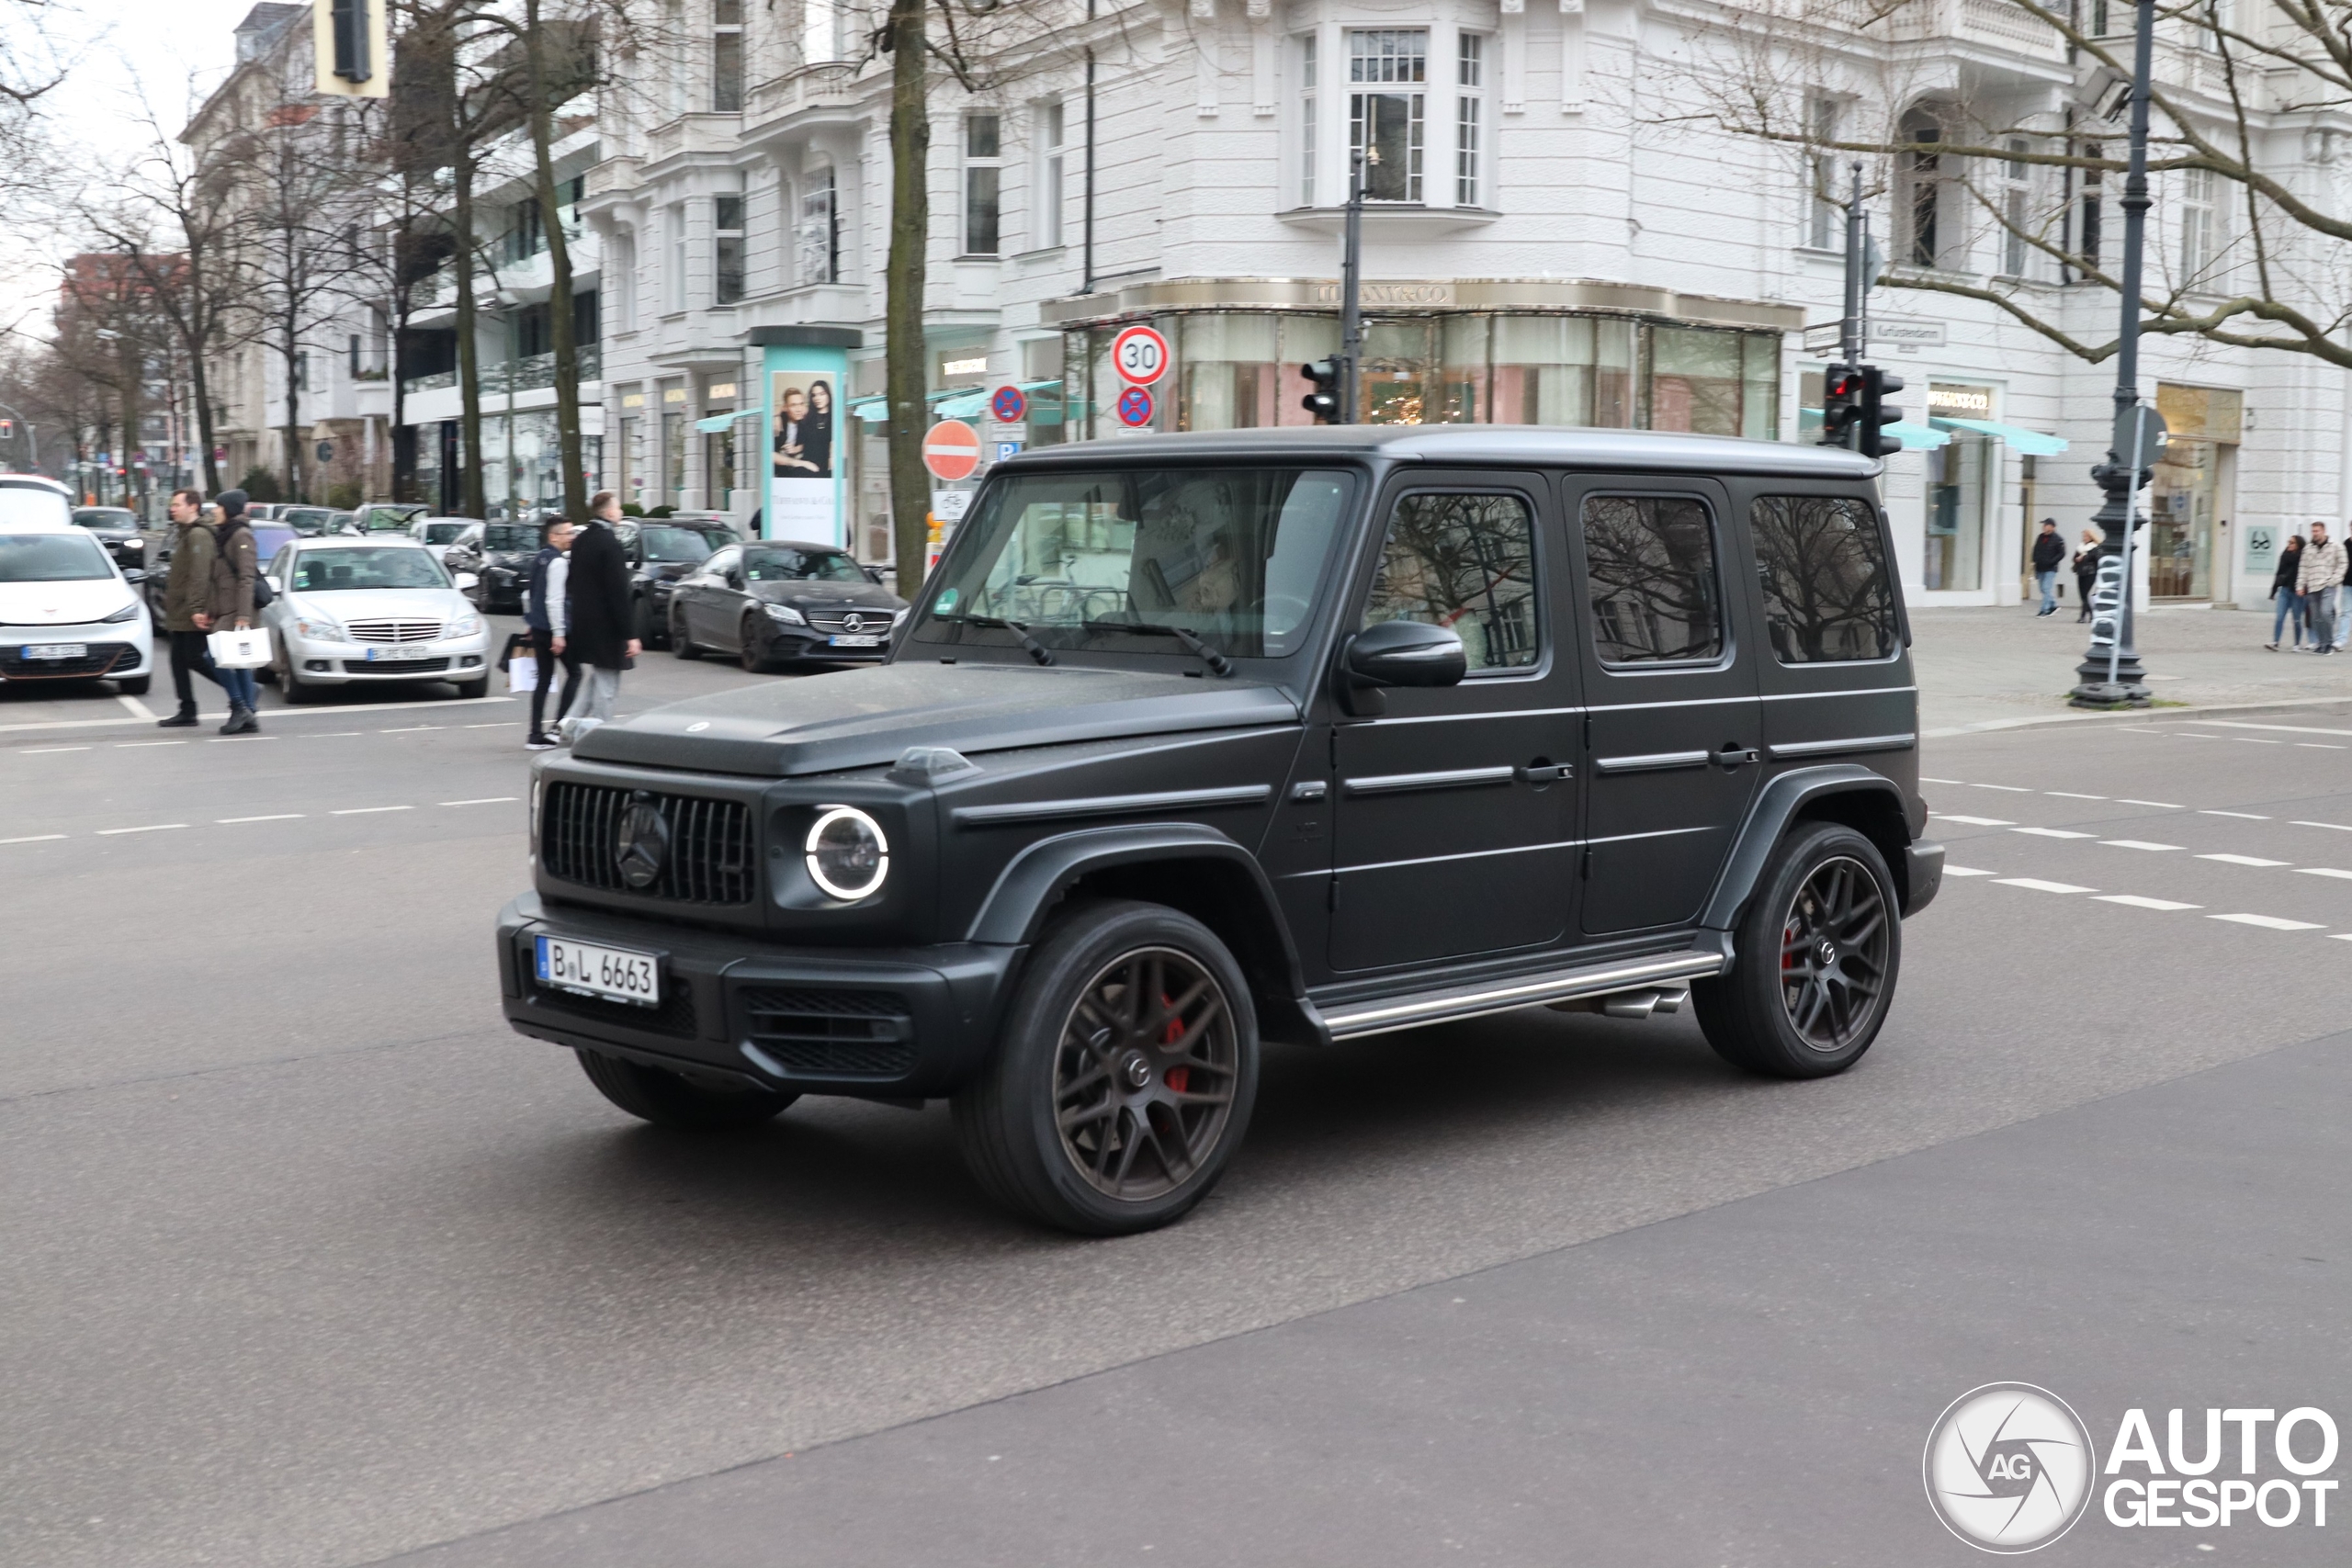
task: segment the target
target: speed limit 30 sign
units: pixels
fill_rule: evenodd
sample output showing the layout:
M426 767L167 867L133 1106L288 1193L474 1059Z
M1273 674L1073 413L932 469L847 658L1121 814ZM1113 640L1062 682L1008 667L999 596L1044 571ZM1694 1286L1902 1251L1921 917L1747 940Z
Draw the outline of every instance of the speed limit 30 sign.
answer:
M1137 325L1125 329L1114 337L1110 352L1118 378L1133 386L1148 386L1157 382L1165 375L1172 356L1166 338L1152 327Z

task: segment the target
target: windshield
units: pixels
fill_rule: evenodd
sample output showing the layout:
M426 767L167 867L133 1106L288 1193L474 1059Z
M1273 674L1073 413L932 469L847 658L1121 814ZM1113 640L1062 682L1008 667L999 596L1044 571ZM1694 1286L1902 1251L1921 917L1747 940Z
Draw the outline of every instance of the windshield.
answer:
M256 550L256 559L266 564L272 560L279 550L288 542L298 536L292 529L275 523L266 522L250 525Z
M1327 558L1344 519L1352 484L1347 473L1334 470L1175 468L1017 477L988 488L943 564L944 581L916 634L918 640L1008 645L1019 640L1010 628L982 626L989 618L1023 623L1037 641L1053 647L1116 646L1124 651L1174 650L1167 632L1125 632L1120 626L1181 627L1223 653L1247 657L1284 657L1300 648Z
M135 527L135 514L126 509L111 508L86 508L74 511L73 520L78 526L99 529L123 529Z
M483 547L487 551L503 552L535 550L540 544L539 530L527 525L503 523L486 525Z
M413 590L449 587L451 581L438 561L424 549L407 547L307 549L295 559L291 589L298 592L337 592L380 589Z
M723 546L733 541L731 535L675 525L646 525L640 527L639 535L646 558L656 561L699 563Z
M424 537L428 545L445 545L455 542L469 525L463 523L429 523L424 525Z
M744 552L745 573L750 581L814 581L853 582L866 582L865 576L850 556L838 551L754 547Z
M85 534L0 534L0 582L62 581L108 578L114 574L104 548Z
M69 520L69 508L65 495L48 489L19 485L0 485L0 526L27 525L44 527L62 525Z

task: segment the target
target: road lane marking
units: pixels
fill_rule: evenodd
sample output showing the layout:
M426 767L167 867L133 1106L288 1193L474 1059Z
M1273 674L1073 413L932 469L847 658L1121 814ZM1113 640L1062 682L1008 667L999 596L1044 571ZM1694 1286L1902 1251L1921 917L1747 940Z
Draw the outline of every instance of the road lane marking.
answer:
M470 724L462 727L470 729L511 727L520 724L520 719Z
M2031 890L2060 894L2091 893L2097 890L2085 886L2031 878L1999 878L1996 885L2013 886Z
M2150 841L2123 839L2099 841L2108 847L2120 847L2147 852L2172 852L2179 850L2183 847Z
M2098 801L2104 801L2109 798L2103 795L2071 792L2048 791L2044 793L2054 797Z
M2233 737L2226 739L2233 739L2242 743L2262 744L2278 746L2287 744L2278 740L2244 737Z
M2204 860L2253 867L2274 867L2290 863L2282 861L2229 853L2204 853L2193 857Z
M2163 911L2177 911L2199 908L2197 905L2131 895L2097 896L2095 900Z
M361 736L364 732L353 731L347 732L321 732L304 736L300 738L321 739L325 738L356 738Z
M305 815L301 813L283 813L216 819L216 822L223 825L300 818Z
M2296 746L2302 749L2313 749L2344 750L2348 749L2342 745L2326 743L2297 742Z
M1968 785L1966 787L1974 787L2009 793L2034 793L2025 786L2010 786L1981 783Z
M518 801L521 797L506 796L504 797L483 797L478 798L438 802L443 807L463 807L484 804L511 803Z
M2151 800L2135 799L2129 797L2119 797L2118 803L2142 806L2167 809L2183 809L2177 803L2158 802Z
M2313 821L2291 820L2290 825L2304 826L2346 831L2352 831L2352 826Z
M1987 876L1996 874L1991 870L1946 864L1944 874L1949 876L1962 877Z
M2260 723L2246 721L2206 721L2220 728L2250 729L2279 733L2326 734L2340 736L2352 736L2352 730L2338 728Z
M411 810L413 807L405 805L395 805L358 808L342 808L332 811L331 815L349 815L370 814Z
M85 745L81 746L52 747L24 750L20 754L26 755L51 754L60 752L83 751L93 750L93 746Z
M2172 732L2175 738L2192 739L2220 740L2228 738L2193 732L2182 731Z
M64 839L66 835L60 833L51 833L0 839L0 844L11 844L55 840Z
M2300 931L2322 929L2320 923L2295 920L2248 913L2233 913L2208 917L2217 920L2253 926L2262 929L2280 931Z
M2094 833L2033 827L2018 827L2011 830L2023 834L2065 840L2093 839Z
M207 739L205 743L240 743L245 741L266 741L280 739L278 736L246 733L232 737L215 737Z
M158 717L139 697L129 694L118 692L116 695L117 700L133 717L153 722Z
M180 739L169 739L137 742L115 743L115 749L133 749L150 747L175 746L188 743Z
M2255 820L2270 820L2268 817L2256 814L2213 809L2200 809L2200 814Z
M1961 784L1965 782L1953 779L1939 778L1921 775L1919 782L1944 784Z
M188 824L181 823L169 823L97 830L97 836L110 836L187 828Z
M441 729L446 727L435 725L416 725L382 729L377 732L380 734L396 734Z
M2318 875L2345 880L2352 880L2352 871L2321 867L2299 868L2299 874Z
M1967 825L1993 827L2012 827L2016 825L2007 820L1955 814L1931 812L1930 815L1943 820Z

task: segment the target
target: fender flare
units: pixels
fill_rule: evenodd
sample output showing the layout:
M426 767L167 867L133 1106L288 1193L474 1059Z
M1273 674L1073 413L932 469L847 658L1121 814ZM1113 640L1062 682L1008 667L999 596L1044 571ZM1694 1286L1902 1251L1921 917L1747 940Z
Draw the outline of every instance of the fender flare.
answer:
M1736 923L1783 834L1806 805L1830 795L1883 794L1896 819L1907 825L1901 789L1892 779L1854 763L1836 763L1793 770L1769 780L1753 804L1699 922L1703 928L1728 932ZM1898 856L1890 857L1889 872L1902 884L1906 872ZM1907 887L1897 887L1906 907L1910 903Z

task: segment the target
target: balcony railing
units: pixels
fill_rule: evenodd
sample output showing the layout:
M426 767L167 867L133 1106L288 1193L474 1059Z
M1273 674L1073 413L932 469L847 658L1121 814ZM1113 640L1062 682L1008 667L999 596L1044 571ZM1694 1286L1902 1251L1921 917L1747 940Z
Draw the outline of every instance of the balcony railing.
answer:
M551 351L482 367L480 375L481 392L485 399L502 396L509 390L519 392L546 389L555 385L555 355ZM403 390L410 394L457 387L458 375L455 369L403 379ZM593 344L581 345L577 351L581 383L601 380L601 345Z

